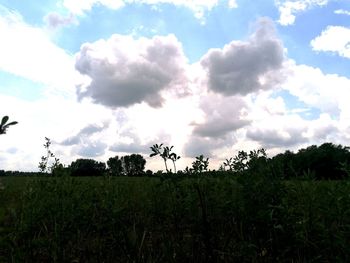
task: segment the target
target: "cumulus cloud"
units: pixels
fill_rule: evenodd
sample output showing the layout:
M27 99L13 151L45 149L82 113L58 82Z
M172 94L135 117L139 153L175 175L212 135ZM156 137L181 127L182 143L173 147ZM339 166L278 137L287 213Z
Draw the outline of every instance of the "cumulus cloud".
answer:
M68 54L62 49L54 44L43 29L26 24L21 15L13 11L8 10L0 5L0 33L1 37L0 46L0 70L37 82L53 87L58 88L62 91L71 93L70 91L79 77L79 75L75 70L73 57Z
M308 138L303 135L303 132L306 132L306 127L302 128L303 129L297 128L291 128L282 130L265 128L261 129L253 129L247 131L247 138L251 139L258 142L262 145L266 147L288 147L303 143L308 141Z
M88 125L79 131L79 133L74 136L68 138L61 142L61 145L66 146L74 146L72 149L72 154L77 154L83 157L90 157L88 158L96 157L104 155L108 147L108 145L102 141L100 137L98 138L93 138L93 136L99 134L109 127L109 123L103 123L103 125L92 124Z
M65 146L69 146L76 145L82 142L86 141L89 136L103 131L104 129L108 128L109 123L105 123L101 126L95 124L91 124L85 127L78 132L79 133L66 139L61 142L60 144Z
M150 145L140 144L136 142L131 142L133 143L120 143L112 145L109 149L110 151L115 152L136 153L141 154L146 154L150 153Z
M301 12L305 11L318 6L324 6L328 4L329 0L275 0L275 3L278 8L280 15L280 17L278 21L281 25L285 26L294 24L296 19L296 15Z
M215 157L215 151L219 149L233 145L234 141L233 137L227 136L212 138L204 137L193 135L188 138L188 140L184 147L184 152L186 157L192 157L192 158L200 155L204 155L206 157Z
M95 142L84 143L84 144L77 146L73 149L73 153L77 154L83 157L91 158L100 156L104 155L106 150L108 146L104 143L99 141L95 141Z
M180 94L186 93L188 80L186 74L186 70L187 62L183 52L181 44L174 35L162 36L156 36L151 39L143 38L135 39L130 36L114 35L107 40L100 40L94 43L87 43L82 46L80 51L76 57L76 68L80 73L89 76L92 81L85 87L78 87L78 95L81 100L84 97L91 97L94 102L114 108L119 107L127 107L134 104L145 102L153 107L161 107L164 101L161 93L162 91L171 89Z
M238 94L245 95L263 89L270 89L283 81L284 77L283 69L284 55L283 46L281 42L276 36L273 24L269 19L263 18L258 21L256 32L246 42L238 41L234 41L227 45L222 49L212 49L201 59L201 64L206 71L208 76L208 86L210 90L219 93L230 96Z
M290 93L308 106L318 109L323 113L326 113L337 118L341 115L349 116L348 112L350 108L347 99L350 95L350 91L348 87L350 86L350 79L336 74L325 74L319 69L304 65L291 65L290 68L293 73L289 76L287 81L282 87L290 92Z
M350 11L349 10L339 9L337 10L335 10L334 13L336 14L345 15L349 15L350 17Z
M203 111L205 115L205 122L200 124L193 124L195 128L194 127L193 133L198 136L205 137L212 137L212 138L224 136L229 133L243 127L250 123L244 116L246 105L244 101L239 97L223 97L219 95L210 95L212 96L207 96L201 99L200 103L200 107Z
M299 148L303 145L318 144L330 141L342 144L344 144L345 140L343 136L345 129L341 128L341 121L334 119L327 113L322 113L317 119L307 120L296 114L291 114L284 116L267 117L267 119L258 121L247 130L246 135L247 138L257 142L263 147L279 149L284 149ZM266 125L270 122L270 126Z
M120 141L114 144L110 147L109 148L110 151L115 152L131 153L148 154L150 153L150 147L155 144L165 143L165 144L169 143L171 138L168 134L160 133L154 139L142 141L139 136L136 132L129 130L127 130L121 134L121 138L123 139L127 139L129 141L127 142Z
M350 58L350 28L345 27L341 26L328 26L321 34L311 41L311 46L314 51L333 52L343 57Z
M44 20L49 28L52 29L56 29L63 26L67 26L73 24L77 24L78 22L76 18L75 18L73 14L68 15L70 16L65 17L56 12L51 12L45 16L44 19Z
M118 9L123 7L128 4L143 4L155 6L162 4L171 4L177 6L182 6L188 8L193 11L195 17L200 19L204 17L205 12L210 11L214 7L219 4L219 0L120 0L116 1L112 0L64 0L63 5L74 14L82 15L86 11L91 10L93 6L98 5L104 6L111 9ZM228 0L227 4L229 8L237 8L237 4L236 0Z

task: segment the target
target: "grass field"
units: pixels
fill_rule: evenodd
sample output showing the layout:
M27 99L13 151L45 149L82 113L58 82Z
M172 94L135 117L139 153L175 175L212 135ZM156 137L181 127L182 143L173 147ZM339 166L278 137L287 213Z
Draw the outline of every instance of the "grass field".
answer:
M110 178L102 177L75 178L71 177L5 177L0 179L4 187L0 192L0 262L350 262L350 181L282 181L261 177L239 177L170 179L117 177Z

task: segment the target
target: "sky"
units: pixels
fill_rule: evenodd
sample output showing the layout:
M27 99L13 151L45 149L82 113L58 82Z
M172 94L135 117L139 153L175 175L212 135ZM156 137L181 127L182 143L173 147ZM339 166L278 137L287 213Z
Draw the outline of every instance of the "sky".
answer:
M350 129L350 0L344 0L89 0L31 1L11 0L0 0L0 117L7 115L18 124L9 128L6 135L0 135L0 169L8 170L37 171L41 156L45 154L45 136L52 140L51 149L65 166L79 158L90 158L105 162L111 157L135 153L142 154L147 160L146 168L155 171L163 168L162 160L155 157L149 158L150 146L161 143L174 147L174 151L182 157L178 162L179 170L190 166L195 157L202 154L210 159L210 169L218 169L225 159L235 156L239 150L248 151L264 147L270 157L286 150L296 151L301 148L326 142L349 145Z

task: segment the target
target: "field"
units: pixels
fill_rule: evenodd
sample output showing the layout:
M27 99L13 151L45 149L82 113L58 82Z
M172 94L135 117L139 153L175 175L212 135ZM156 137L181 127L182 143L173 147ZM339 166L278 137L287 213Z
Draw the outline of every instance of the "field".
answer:
M283 181L266 177L252 176L235 177L223 175L219 177L177 178L87 177L0 177L3 187L0 191L0 262L350 262L350 181L323 181L299 180Z

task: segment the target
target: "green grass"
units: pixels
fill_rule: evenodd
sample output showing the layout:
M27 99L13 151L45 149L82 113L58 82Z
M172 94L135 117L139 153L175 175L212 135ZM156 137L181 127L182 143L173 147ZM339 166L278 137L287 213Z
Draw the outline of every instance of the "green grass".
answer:
M0 178L5 187L0 194L0 262L350 262L350 181L280 181L262 177L238 177L173 179L117 177L113 178L95 177L80 178L64 177L51 178L39 177L12 177Z

